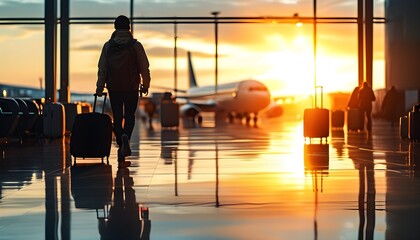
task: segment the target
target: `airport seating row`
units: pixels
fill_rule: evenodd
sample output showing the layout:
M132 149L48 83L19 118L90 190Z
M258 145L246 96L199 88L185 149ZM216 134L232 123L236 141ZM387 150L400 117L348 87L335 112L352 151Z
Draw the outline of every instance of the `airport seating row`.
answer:
M31 136L42 137L44 136L43 109L45 103L43 99L16 98L6 97L0 97L0 138L1 142L6 142L16 140L21 142L26 138ZM71 130L71 127L75 117L78 114L92 111L92 107L90 103L84 102L80 102L76 103L67 103L63 104L65 108L64 120L69 128L65 129L68 134Z
M13 138L18 138L21 142L23 138L29 135L37 135L37 129L36 127L40 120L41 112L42 111L38 103L34 99L15 98L1 97L0 100L0 138L4 138L8 139Z

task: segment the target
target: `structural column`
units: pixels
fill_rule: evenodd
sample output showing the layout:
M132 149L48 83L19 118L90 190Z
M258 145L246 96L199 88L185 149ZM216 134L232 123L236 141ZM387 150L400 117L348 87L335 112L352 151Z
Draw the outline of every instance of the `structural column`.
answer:
M358 6L357 4L358 9L357 13L358 13L357 17L358 47L358 85L360 88L363 84L364 80L364 68L365 70L364 63L364 0L358 0Z
M214 16L215 34L215 96L217 96L218 90L218 15L221 13L217 11L210 13Z
M45 3L45 98L55 103L57 99L56 94L56 79L57 45L57 0L46 0Z
M366 82L371 86L373 86L373 53L373 0L365 0L365 46L366 74Z
M69 74L69 0L61 0L60 7L61 8L60 15L60 88L59 101L66 103L70 101L70 97Z

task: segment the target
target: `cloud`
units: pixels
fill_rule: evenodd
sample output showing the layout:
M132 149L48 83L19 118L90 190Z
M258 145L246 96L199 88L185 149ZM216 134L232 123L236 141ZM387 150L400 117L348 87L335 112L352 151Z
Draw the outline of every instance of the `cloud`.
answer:
M87 45L83 45L72 47L71 50L82 51L94 51L96 52L101 50L103 45L104 44L85 44Z
M38 0L39 1L33 0L21 0L23 1L15 0L2 0L0 3L1 6L0 11L0 16L4 18L9 17L43 17L44 11L44 1Z
M0 42L8 41L9 42L18 40L29 39L36 35L37 36L44 33L44 29L43 26L39 25L8 25L10 26L5 26L1 27Z

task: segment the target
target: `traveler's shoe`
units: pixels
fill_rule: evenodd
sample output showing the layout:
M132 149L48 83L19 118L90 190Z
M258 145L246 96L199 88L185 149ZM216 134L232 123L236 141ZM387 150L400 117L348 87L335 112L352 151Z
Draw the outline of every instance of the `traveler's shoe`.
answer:
M131 156L131 152L129 140L127 135L125 134L123 134L121 138L122 140L121 149L120 147L121 153L124 157L129 156Z
M126 168L131 166L131 162L129 161L123 161L118 163L118 168Z

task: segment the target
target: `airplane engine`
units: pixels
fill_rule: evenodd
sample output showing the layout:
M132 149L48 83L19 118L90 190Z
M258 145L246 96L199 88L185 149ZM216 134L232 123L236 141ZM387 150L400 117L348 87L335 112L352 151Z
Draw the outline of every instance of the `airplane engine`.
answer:
M180 110L181 111L181 115L182 117L195 119L195 118L201 111L201 109L197 106L193 104L189 103L187 103L182 106Z

